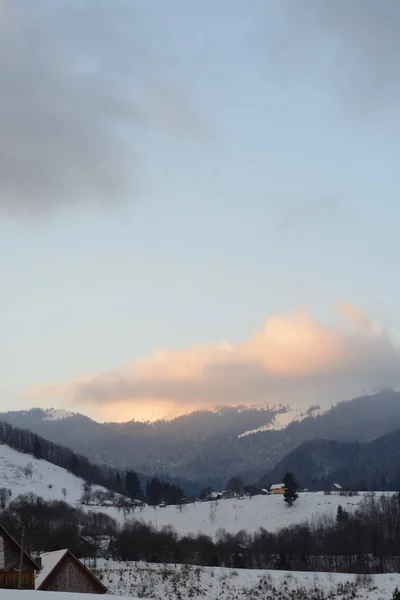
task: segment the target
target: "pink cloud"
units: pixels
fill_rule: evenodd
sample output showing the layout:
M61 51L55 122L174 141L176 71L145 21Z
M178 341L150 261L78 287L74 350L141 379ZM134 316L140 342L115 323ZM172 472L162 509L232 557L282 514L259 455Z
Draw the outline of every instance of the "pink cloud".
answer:
M168 349L155 352L144 359L116 370L105 372L59 385L40 387L32 392L41 399L66 402L72 405L93 407L105 418L120 419L118 415L122 410L124 419L144 415L163 416L179 414L197 408L212 407L220 405L286 402L327 404L366 391L383 387L397 387L400 383L400 351L393 340L356 307L346 303L340 303L337 310L344 320L341 327L328 327L302 311L288 316L275 315L267 318L264 327L236 346L223 341L220 345L195 347L180 351Z

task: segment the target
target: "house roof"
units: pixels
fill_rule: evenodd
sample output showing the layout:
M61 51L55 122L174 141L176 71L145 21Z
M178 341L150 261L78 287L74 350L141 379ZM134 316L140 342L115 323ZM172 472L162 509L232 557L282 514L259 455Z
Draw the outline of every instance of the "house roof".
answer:
M0 523L0 536L1 536L6 539L10 543L16 547L19 552L21 551L21 546L9 533ZM29 554L24 550L23 552L25 561L29 564L30 564L33 570L39 570L39 566Z
M57 567L67 555L77 562L77 564L89 574L97 583L100 586L107 592L107 589L101 582L80 560L75 557L69 549L64 549L62 550L41 554L42 564L42 568L35 580L35 589L37 590L41 589L44 584Z
M285 487L283 483L279 483L281 484L275 484L271 485L270 489L272 490L284 488Z
M44 581L50 574L65 555L68 551L68 549L65 549L57 551L42 554L40 557L42 561L42 568L36 577L35 586L37 590Z
M341 484L335 483L333 484L335 488L341 490L342 488L342 486L340 485Z

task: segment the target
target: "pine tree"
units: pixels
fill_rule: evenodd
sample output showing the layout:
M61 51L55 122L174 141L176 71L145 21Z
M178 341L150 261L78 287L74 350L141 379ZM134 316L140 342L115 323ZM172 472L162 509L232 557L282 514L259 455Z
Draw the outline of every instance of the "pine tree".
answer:
M38 459L42 458L42 451L40 442L38 436L35 435L34 439L33 448L33 456Z
M297 492L298 486L297 482L292 473L287 472L283 479L283 483L285 488L284 499L288 506L292 506L295 501L299 496Z
M341 505L339 505L337 511L336 517L336 521L339 523L343 523L348 521L348 513L346 510L345 511Z
M131 471L127 471L125 479L125 488L128 496L134 499L138 499L142 497L142 493L140 480L136 472Z

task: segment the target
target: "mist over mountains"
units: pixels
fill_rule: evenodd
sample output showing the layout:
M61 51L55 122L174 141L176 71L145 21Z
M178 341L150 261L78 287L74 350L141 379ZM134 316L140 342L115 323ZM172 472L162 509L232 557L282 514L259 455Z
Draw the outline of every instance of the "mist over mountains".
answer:
M303 452L301 475L305 484L340 470L342 466L338 457L348 452L349 456L364 456L363 461L369 461L369 452L362 446L342 446L347 443L368 443L383 435L400 429L400 392L384 390L377 393L342 402L322 413L316 406L303 414L295 413L285 406L259 407L226 407L219 410L201 410L167 421L162 420L150 423L132 421L125 423L100 423L80 414L39 409L1 413L0 419L22 428L27 428L49 440L66 446L87 457L93 462L121 468L131 468L144 473L183 478L208 484L223 485L229 475L239 474L247 480L258 480L266 473L278 477L282 471L278 466L284 459L290 462L287 456L302 444L316 440L314 448L319 457L322 450L337 458L329 458L330 467L326 473L316 472L311 458L313 446L306 447L306 459ZM295 419L284 427L279 425L288 416ZM324 447L322 440L331 440L339 443ZM292 465L297 466L300 459L296 458ZM310 467L309 471L303 466L306 462Z

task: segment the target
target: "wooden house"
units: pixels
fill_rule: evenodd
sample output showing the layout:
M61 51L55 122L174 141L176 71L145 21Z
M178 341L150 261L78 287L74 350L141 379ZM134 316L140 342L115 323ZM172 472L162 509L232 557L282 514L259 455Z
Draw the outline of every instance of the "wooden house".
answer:
M232 490L223 490L221 493L223 499L233 499L238 497L238 494Z
M19 573L21 553L21 546L6 530L1 524L0 527L0 589L18 589L19 585ZM28 553L24 551L22 558L21 589L35 590L35 573L39 568L38 564L30 557Z
M286 489L283 483L279 483L281 484L275 484L271 485L270 489L270 493L273 494L284 494L286 490Z
M36 590L62 592L67 592L93 594L105 594L108 590L93 573L77 558L67 549L41 554L42 569L36 578Z

